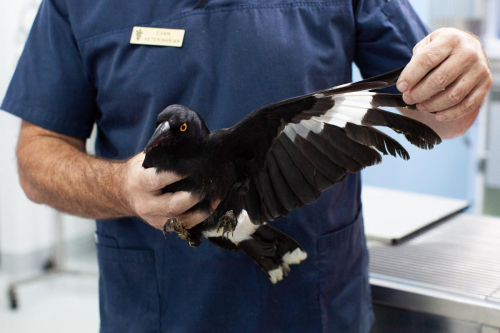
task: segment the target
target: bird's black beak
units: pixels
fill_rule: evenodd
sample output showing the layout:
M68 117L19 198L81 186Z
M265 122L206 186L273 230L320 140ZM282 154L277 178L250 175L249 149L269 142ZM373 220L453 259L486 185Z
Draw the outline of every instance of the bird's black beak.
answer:
M151 149L158 146L162 143L167 139L168 139L170 131L170 125L168 121L166 121L158 125L158 126L146 146L144 153L148 153Z

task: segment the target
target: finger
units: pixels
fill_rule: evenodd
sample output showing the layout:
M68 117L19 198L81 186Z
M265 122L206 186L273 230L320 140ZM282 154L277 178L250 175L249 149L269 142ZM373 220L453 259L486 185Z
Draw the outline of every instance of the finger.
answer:
M463 59L457 55L453 55L443 62L436 68L425 76L415 87L405 93L406 97L414 103L420 103L429 99L435 95L443 91L461 75L470 69L472 64L466 64L464 67ZM467 93L474 87L477 82L472 82L475 77L466 76L466 82L470 87ZM447 107L454 106L449 104Z
M418 110L430 112L443 111L461 103L464 99L480 82L482 77L479 73L467 73L460 76L443 91L435 95L430 99L418 104L417 105Z
M155 192L170 184L174 183L186 177L186 176L181 175L171 172L163 172L157 173L156 168L149 168L141 171L140 181L143 188L147 191Z
M210 216L212 214L209 212L205 212L197 210L195 211L183 214L178 217L178 219L182 221L182 225L186 228L189 229L193 227L202 222Z
M425 46L431 42L431 35L429 34L422 40L418 43L417 43L413 49L413 54L414 54L418 53L421 49L421 48Z
M211 203L212 212L214 212L217 208L219 205L221 201L222 200L216 200Z
M170 217L177 217L181 215L194 206L204 198L196 193L181 191L179 192L171 193L167 193L157 197L151 199L151 206L154 207L154 211L150 213L153 215L160 215Z
M468 96L458 105L446 110L436 113L436 119L439 121L450 121L458 119L464 116L469 113L474 112L478 110L481 104L489 89L488 84L482 83L472 90Z
M426 45L420 48L417 53L413 55L412 59L403 71L398 80L397 87L401 92L405 92L413 88L427 74L447 58L448 58L452 51L452 44L443 38L437 38Z
M148 218L147 223L157 229L162 230L168 218L169 217L161 216L155 216Z
M180 218L184 221L186 221L182 224L185 225L188 229L193 227L199 223L202 222L211 215L215 211L219 204L220 204L221 200L216 200L211 203L210 212L206 212L198 211L186 213L180 216Z
M189 212L182 214L182 215L178 217L183 220L183 225L188 229L189 229L208 218L215 211L219 204L220 204L221 200L216 200L211 203L211 207L210 212L199 211L199 210L193 212Z

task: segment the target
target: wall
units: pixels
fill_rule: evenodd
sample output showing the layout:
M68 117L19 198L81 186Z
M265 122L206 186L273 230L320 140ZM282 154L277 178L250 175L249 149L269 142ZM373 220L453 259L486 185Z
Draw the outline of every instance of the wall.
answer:
M51 254L51 250L55 242L55 227L56 211L46 206L33 204L26 198L18 183L16 169L15 148L21 120L5 112L0 112L0 154L2 158L0 164L0 249L2 269L7 271L18 272L40 266L45 258ZM0 1L0 49L0 100L3 99L7 87L35 15L40 1L36 0L23 0L7 1ZM65 242L83 239L91 239L95 225L92 221L68 216L63 216Z

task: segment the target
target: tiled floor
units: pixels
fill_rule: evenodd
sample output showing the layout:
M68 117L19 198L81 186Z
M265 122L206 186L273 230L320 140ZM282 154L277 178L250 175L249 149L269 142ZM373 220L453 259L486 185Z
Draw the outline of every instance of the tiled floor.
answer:
M73 258L68 263L68 267L82 270L95 272L95 275L83 276L60 275L39 281L20 286L17 293L18 301L18 310L10 310L7 294L8 285L15 277L0 273L0 332L11 333L44 332L59 333L85 333L98 332L99 326L97 280L97 266L94 253L81 258Z

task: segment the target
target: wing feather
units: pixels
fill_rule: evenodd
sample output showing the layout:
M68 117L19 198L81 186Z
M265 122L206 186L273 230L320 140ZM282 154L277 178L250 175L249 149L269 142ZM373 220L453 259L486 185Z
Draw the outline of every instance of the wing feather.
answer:
M256 224L261 224L268 218L261 213L261 204L264 204L264 202L261 198L258 192L255 184L253 178L249 183L248 192L243 196L244 204L246 210L248 214L251 221Z
M294 144L288 135L282 133L278 138L278 139L286 150L291 158L293 162L301 171L303 175L310 185L314 186L316 183L314 177L315 172L315 168L302 154L298 145Z
M310 204L318 199L321 193L314 185L313 187L304 176L300 169L294 162L283 146L283 145L278 139L272 147L272 152L279 167L283 175L293 191L303 204Z
M268 214L274 218L276 218L280 216L284 209L279 201L274 187L271 180L267 166L259 171L259 174L254 179L254 183L256 186L257 190L261 197L266 207Z
M399 142L386 134L374 128L374 126L386 126L403 135L412 144L423 149L431 149L441 142L441 138L428 126L410 118L380 109L378 107L404 107L412 110L416 107L405 104L400 94L386 94L362 91L384 88L395 84L403 68L372 78L331 88L271 104L254 111L229 130L230 140L241 153L241 157L251 159L257 172L250 172L251 182L243 203L253 223L261 223L263 219L276 219L294 209L317 200L321 192L329 188L346 177L347 173L359 172L362 168L381 162L381 156L375 149L382 153L409 159L409 154ZM249 133L259 133L259 135L248 136Z
M310 142L306 139L299 135L297 137L302 154L330 181L330 182L334 183L338 181L342 177L343 177L346 171L339 166L332 162L328 157L324 155Z
M407 151L395 140L391 137L380 131L374 128L361 126L351 123L347 123L345 129L348 137L357 142L366 145L373 145L374 147L385 155L389 154L395 157L400 156L405 160L409 160L409 155Z
M277 196L279 200L282 205L288 212L299 207L304 205L293 191L290 186L286 179L282 173L275 159L274 155L271 152L266 160L266 163L269 169L270 177L276 191Z

